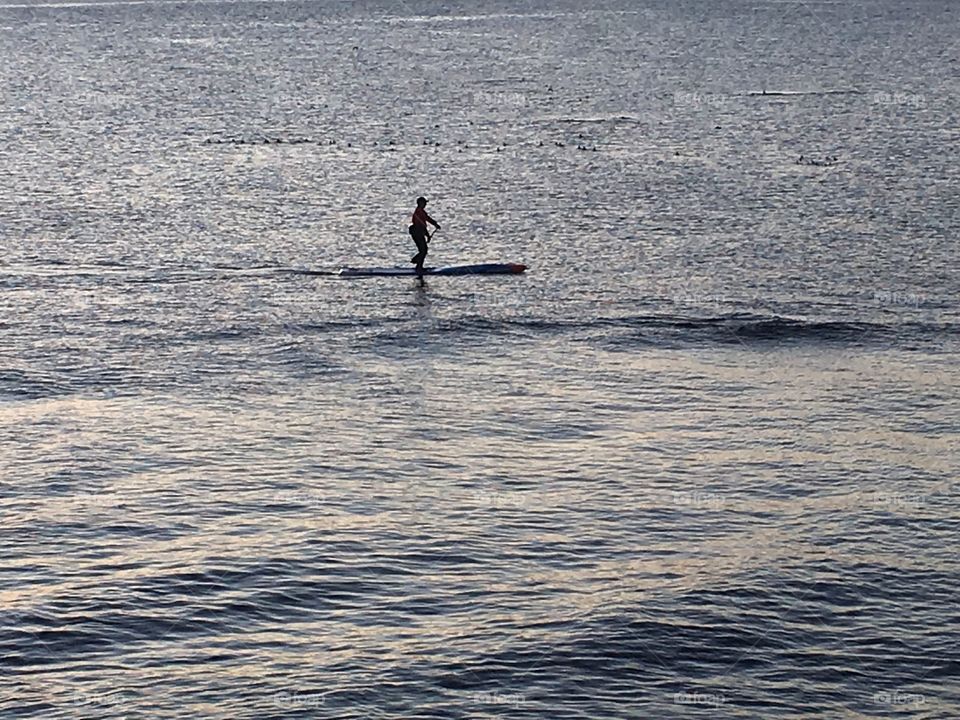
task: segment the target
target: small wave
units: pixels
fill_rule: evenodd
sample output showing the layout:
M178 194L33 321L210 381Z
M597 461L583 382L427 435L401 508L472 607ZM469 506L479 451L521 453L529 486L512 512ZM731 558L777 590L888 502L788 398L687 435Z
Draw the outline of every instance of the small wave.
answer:
M437 321L434 326L435 331L448 332L516 334L534 336L542 334L577 334L589 339L618 346L643 344L732 343L746 344L776 342L870 344L927 339L960 334L960 327L953 324L911 323L886 323L851 321L819 321L771 316L730 315L714 317L688 317L672 315L646 315L587 319L495 318L475 316Z
M776 317L765 320L753 320L741 323L734 320L725 324L727 328L739 337L762 339L817 339L826 341L837 340L850 340L862 338L866 335L885 335L893 331L893 327L861 322L807 321Z
M612 115L589 117L543 117L538 119L541 123L590 124L615 123L619 122L634 123L639 124L643 122L640 118L632 116L619 114L612 114Z

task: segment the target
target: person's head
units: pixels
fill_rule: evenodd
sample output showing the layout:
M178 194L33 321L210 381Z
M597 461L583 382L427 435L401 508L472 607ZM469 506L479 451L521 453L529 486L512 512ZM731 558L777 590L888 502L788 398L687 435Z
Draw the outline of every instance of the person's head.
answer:
M427 203L427 202L426 198L421 196L422 197L418 197L416 202L418 207L423 208Z

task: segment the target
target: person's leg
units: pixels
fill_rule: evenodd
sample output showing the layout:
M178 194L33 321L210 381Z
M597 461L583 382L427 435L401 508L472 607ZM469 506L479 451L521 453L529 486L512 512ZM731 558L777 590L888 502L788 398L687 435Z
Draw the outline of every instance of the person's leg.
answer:
M415 239L419 251L416 257L416 271L421 274L423 270L423 264L427 254L428 248L426 238L419 234Z
M411 259L410 262L416 264L418 260L420 253L420 247L417 241L417 234L415 230L415 226L411 225L408 227L408 231L415 244L417 245L418 251Z

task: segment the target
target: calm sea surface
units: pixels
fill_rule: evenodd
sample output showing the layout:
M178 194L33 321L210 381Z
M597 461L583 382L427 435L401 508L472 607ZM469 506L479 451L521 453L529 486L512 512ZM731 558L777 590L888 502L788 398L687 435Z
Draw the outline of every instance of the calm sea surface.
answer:
M0 2L0 715L4 718L800 718L960 718L960 489L959 253L960 7L948 0L781 3L764 0L545 2ZM347 279L321 273L343 266L404 266L415 249L405 229L418 194L441 225L427 263L525 262L525 276Z

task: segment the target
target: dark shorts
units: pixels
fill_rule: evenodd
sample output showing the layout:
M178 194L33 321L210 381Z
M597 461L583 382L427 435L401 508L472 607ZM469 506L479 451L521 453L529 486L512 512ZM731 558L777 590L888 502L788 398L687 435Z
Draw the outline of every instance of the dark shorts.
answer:
M409 231L416 245L419 252L425 255L427 251L427 232L425 227L420 226L410 225L409 227Z
M427 230L425 226L411 225L409 227L409 231L415 242L419 245L421 239L425 244L427 237Z

